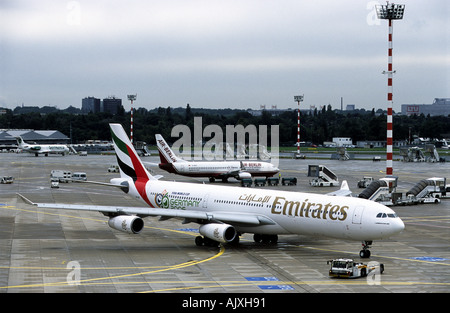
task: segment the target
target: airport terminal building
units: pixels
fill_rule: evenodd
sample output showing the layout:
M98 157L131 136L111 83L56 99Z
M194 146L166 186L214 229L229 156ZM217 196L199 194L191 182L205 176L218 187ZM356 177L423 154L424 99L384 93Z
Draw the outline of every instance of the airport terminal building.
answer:
M56 130L48 130L12 129L0 129L0 149L4 149L8 150L17 148L17 141L14 137L21 136L25 142L29 143L44 144L67 144L70 142L70 138L60 132Z
M435 116L441 115L446 116L450 115L450 98L435 98L432 104L402 104L401 109L401 115L418 115L422 114L426 115Z

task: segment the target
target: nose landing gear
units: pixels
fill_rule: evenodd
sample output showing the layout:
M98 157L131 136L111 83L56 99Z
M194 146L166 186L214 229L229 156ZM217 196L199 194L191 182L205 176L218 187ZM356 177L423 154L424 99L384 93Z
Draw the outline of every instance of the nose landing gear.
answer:
M363 248L359 253L360 258L369 258L371 254L370 250L369 249L371 244L372 246L372 241L363 241L362 244Z

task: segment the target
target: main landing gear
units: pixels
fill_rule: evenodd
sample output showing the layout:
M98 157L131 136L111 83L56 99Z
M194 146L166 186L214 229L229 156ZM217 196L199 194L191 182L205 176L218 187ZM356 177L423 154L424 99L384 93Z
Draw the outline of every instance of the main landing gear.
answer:
M360 258L369 258L371 254L370 250L369 249L371 244L372 246L372 241L363 241L362 244L363 248L359 253Z
M278 240L278 235L272 235L258 234L254 234L253 238L256 243L271 244L277 244Z
M197 236L195 239L195 244L198 246L219 247L221 243L205 236ZM239 243L239 235L236 235L233 241L227 243L233 245L238 245Z

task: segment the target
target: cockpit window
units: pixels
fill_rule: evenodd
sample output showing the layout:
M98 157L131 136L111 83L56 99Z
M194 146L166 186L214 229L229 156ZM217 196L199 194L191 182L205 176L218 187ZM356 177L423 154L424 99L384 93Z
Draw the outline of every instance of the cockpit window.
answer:
M398 217L396 213L387 213L389 214L383 213L378 213L376 217L379 218L394 218Z

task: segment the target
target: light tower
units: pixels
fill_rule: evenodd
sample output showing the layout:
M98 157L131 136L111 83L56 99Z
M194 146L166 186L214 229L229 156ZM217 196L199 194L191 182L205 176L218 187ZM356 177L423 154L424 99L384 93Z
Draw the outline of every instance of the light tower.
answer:
M297 158L301 158L300 151L300 102L302 102L304 98L304 95L297 95L299 96L294 96L294 102L295 100L298 104L298 112L297 135L297 154L294 156Z
M137 94L135 95L127 95L128 100L132 101L131 102L131 116L130 133L130 140L133 145L133 101L136 100Z
M388 20L389 29L388 42L388 70L383 72L383 74L388 74L387 114L387 131L386 154L386 175L393 175L393 122L392 112L393 104L393 94L392 83L394 71L392 66L393 46L392 42L393 38L393 20L398 20L403 18L405 5L401 4L389 4L389 2L385 5L377 5L376 8L378 18Z

